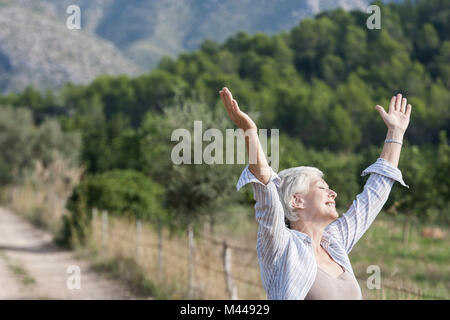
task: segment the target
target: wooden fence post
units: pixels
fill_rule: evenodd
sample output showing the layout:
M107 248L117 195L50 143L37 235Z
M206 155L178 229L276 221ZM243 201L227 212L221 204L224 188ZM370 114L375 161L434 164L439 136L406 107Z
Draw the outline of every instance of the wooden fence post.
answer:
M92 218L94 222L95 222L95 221L97 217L97 212L98 212L97 208L93 208L92 211Z
M108 213L105 209L102 213L102 252L103 256L106 256L107 245L108 237L108 233L107 235L108 229Z
M140 219L137 219L136 222L136 253L137 261L139 262L141 254L141 240L142 228L142 224Z
M194 291L194 265L195 255L194 236L193 227L191 223L188 226L188 299L193 299Z
M163 254L162 256L163 250L163 242L162 231L162 227L160 222L158 222L158 266L158 279L161 281L163 277Z
M228 295L231 300L237 300L238 298L237 288L234 283L231 273L232 263L232 258L231 247L230 249L226 242L227 241L223 241L223 256L224 272L226 284L227 291Z
M98 209L96 208L92 208L91 214L92 212L92 218L91 223L92 233L93 237L97 238L97 231L98 233L97 226L96 220L97 222Z

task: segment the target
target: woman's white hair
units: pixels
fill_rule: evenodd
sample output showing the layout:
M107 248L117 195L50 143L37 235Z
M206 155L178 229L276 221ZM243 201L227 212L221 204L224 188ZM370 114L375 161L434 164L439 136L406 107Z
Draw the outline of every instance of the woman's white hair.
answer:
M283 204L285 213L285 221L288 226L290 221L297 221L299 218L298 213L294 211L293 203L292 203L294 194L298 193L305 194L309 191L309 187L312 180L316 177L323 178L324 174L318 168L305 166L301 166L299 167L295 167L283 170L277 174L281 179L281 186L279 191L281 200Z

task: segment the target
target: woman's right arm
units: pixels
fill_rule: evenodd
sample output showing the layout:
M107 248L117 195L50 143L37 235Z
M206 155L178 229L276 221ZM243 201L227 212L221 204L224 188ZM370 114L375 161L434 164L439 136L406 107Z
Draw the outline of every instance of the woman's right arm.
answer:
M249 169L258 180L264 184L268 183L271 175L271 171L259 140L257 133L257 127L253 120L248 115L241 111L235 99L233 99L232 94L225 86L220 92L221 98L230 118L244 133L247 152L249 156Z
M284 223L284 210L277 189L281 181L277 174L270 168L258 138L256 125L250 117L239 109L237 102L233 98L231 92L225 87L220 93L221 98L231 120L241 129L245 132L247 150L249 155L249 164L242 173L237 185L238 190L247 183L252 183L254 192L256 219L259 225L258 236L258 254L263 263L267 265L273 265L281 254L286 246L290 235Z

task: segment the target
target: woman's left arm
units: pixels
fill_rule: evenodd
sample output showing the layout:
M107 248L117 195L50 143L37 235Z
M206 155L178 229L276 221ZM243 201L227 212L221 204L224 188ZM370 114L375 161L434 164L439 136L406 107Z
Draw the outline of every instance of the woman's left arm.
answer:
M377 161L362 172L362 176L371 174L364 187L364 190L358 194L347 212L341 217L332 223L327 227L326 231L342 242L347 252L351 251L354 245L361 237L370 226L373 221L381 210L387 200L388 196L395 181L399 182L404 186L410 188L404 182L398 166L402 145L394 142L385 142L382 152ZM392 97L389 109L389 114L385 112L383 107L377 105L376 107L388 128L386 139L393 139L397 141L402 141L405 132L408 126L411 112L411 105L405 103L408 102L399 95Z
M383 107L378 105L376 107L380 114L388 129L386 139L393 139L402 142L404 134L409 124L411 111L411 105L407 103L407 98L402 98L402 94L392 97L389 107L389 113L386 113ZM398 167L402 145L394 142L385 143L380 157L390 162L394 167Z

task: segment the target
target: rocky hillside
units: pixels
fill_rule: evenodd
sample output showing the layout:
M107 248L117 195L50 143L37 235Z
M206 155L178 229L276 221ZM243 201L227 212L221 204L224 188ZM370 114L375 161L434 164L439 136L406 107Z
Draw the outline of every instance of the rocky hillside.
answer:
M78 84L90 83L97 75L108 74L112 75L123 74L137 75L140 71L139 67L125 57L113 44L85 31L66 29L66 18L62 19L50 13L54 6L23 6L20 1L1 2L0 7L0 91L5 92L23 90L26 86L31 85L41 90L48 88L59 88L67 82Z
M75 83L87 83L100 74L115 74L126 73L134 76L139 70L147 71L154 67L163 55L175 56L181 52L195 50L204 39L209 38L220 42L242 30L248 33L264 32L269 34L291 29L303 18L310 17L321 11L340 7L347 10L356 9L365 10L370 0L109 0L1 0L0 5L0 91L21 90L30 83L41 89L48 87L56 88L68 81ZM74 3L81 8L81 31L68 30L65 26L68 15L65 9Z
M368 0L192 0L125 0L103 1L104 5L93 7L89 0L79 1L80 6L85 6L87 18L88 27L100 36L114 43L129 57L142 67L149 68L153 67L163 54L174 56L183 51L195 50L206 37L220 42L242 30L251 33L258 31L269 33L277 33L282 30L288 30L298 24L299 20L313 15L321 11L341 7L347 10L354 9L363 9L367 7Z

